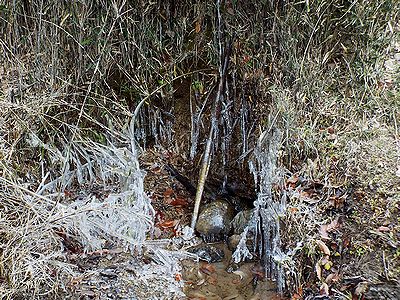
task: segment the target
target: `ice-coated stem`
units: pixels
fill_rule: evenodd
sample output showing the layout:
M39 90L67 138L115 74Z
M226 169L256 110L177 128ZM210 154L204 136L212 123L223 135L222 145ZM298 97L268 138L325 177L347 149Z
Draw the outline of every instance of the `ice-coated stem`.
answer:
M216 97L213 105L212 112L210 131L203 157L202 166L200 171L198 184L196 193L194 209L191 222L191 228L194 229L196 225L197 220L202 196L204 189L205 182L207 177L210 164L211 160L211 155L210 155L213 143L216 128L218 127L217 120L217 111L218 105L223 95L226 81L226 75L229 63L229 59L233 43L233 39L229 42L227 46L223 49L221 36L222 32L222 21L220 11L220 2L221 1L217 0L218 26L218 35L220 46L220 66L219 71L220 75L218 88Z
M204 154L201 171L200 171L198 184L196 192L195 203L194 209L191 222L191 228L193 229L195 228L198 216L201 200L204 189L205 182L207 177L210 163L210 155L213 136L214 128L215 127L211 126L209 137L207 141L206 148Z

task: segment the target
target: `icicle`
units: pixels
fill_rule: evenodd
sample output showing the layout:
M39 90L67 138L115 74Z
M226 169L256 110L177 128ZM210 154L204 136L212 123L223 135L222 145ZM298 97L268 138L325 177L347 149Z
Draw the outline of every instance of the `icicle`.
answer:
M284 193L280 199L274 199L272 192L273 185L279 183L281 175L277 166L278 151L281 144L281 140L282 134L276 127L267 132L263 132L254 151L254 161L249 161L249 169L253 174L258 194L257 199L254 203L255 207L254 213L248 226L245 231L247 233L249 226L253 226L259 241L259 250L266 272L267 277L276 280L279 291L282 292L285 284L285 280L282 261L286 258L280 248L281 243L280 232L280 217L284 214L286 203L286 196ZM235 260L240 260L247 255L248 250L245 246L245 234L243 234L239 246L233 255Z

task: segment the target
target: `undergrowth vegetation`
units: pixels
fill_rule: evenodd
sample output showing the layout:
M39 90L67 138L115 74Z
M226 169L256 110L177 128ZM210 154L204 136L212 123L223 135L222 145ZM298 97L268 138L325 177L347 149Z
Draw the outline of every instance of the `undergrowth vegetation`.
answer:
M217 108L217 130L211 175L230 178L235 171L249 174L247 162L262 132L277 127L284 133L280 154L280 166L285 172L289 198L286 216L282 220L286 227L282 240L288 259L285 263L288 293L302 297L306 288L348 296L335 285L344 276L364 274L365 280L398 280L399 212L400 151L398 125L400 118L400 33L399 22L400 4L395 0L369 1L130 1L60 1L55 4L35 1L0 1L0 159L0 292L9 299L54 297L68 289L67 283L76 268L63 260L62 234L73 234L88 252L100 248L105 238L121 239L125 244L142 242L151 228L152 209L144 194L137 194L143 177L137 164L137 153L148 145L170 148L196 163L200 160L209 129L223 51L231 46L230 64L223 96ZM386 256L370 258L383 270L369 276L366 269L355 261L373 251L383 251ZM91 199L90 191L98 186L112 193L100 201ZM70 190L83 190L80 202L66 200ZM383 244L368 242L368 246L363 246L371 231ZM135 215L131 223L121 223L124 213ZM245 175L245 181L251 186L251 176ZM115 228L107 227L111 218Z

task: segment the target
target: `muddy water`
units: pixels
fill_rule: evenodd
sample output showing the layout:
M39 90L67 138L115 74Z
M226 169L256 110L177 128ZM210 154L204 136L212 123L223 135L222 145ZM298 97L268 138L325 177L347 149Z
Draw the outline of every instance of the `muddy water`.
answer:
M209 264L202 262L198 263L190 260L183 261L183 279L185 283L184 292L190 300L201 300L205 299L210 300L226 300L233 299L238 300L277 299L281 299L276 292L276 286L271 282L265 279L261 280L253 279L258 275L257 269L259 264L257 262L245 263L238 269L232 273L226 272L231 257L231 253L226 246L222 245L214 245L224 250L225 254L225 259L221 262Z

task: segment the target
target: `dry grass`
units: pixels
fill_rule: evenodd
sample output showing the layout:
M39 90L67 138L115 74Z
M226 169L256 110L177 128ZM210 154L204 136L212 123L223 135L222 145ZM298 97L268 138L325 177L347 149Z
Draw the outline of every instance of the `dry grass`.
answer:
M196 160L201 156L201 139L208 131L208 99L213 92L218 68L219 45L235 35L230 74L218 124L220 138L215 143L215 160L226 160L229 169L247 169L247 160L261 132L275 125L285 133L281 156L282 165L290 173L299 173L324 185L321 201L314 206L293 192L285 221L288 227L286 242L288 249L302 242L286 266L294 277L290 289L295 290L310 278L301 276L321 258L316 246L320 224L330 223L338 212L328 215L330 193L337 187L360 188L367 193L378 193L381 200L373 204L379 211L386 200L393 217L398 197L398 171L399 69L399 5L396 0L364 1L259 1L251 5L233 0L223 6L224 31L218 35L214 3L161 1L163 2L138 1L133 5L125 1L67 2L48 5L40 1L23 2L0 1L0 48L2 52L0 103L0 163L2 211L0 222L2 250L1 256L4 293L11 299L28 295L40 298L43 291L53 295L64 288L61 280L74 270L63 264L60 242L51 231L54 224L48 223L54 204L42 198L45 193L61 193L66 189L96 182L117 184L129 169L122 168L129 159L123 149L130 143L128 126L135 107L142 99L147 99L138 116L135 135L143 146L150 137L158 144L170 146L180 145L177 150L188 153L196 130L199 136ZM190 134L176 132L171 116L186 113L202 115L192 126ZM176 91L180 83L187 91L183 104ZM107 157L108 172L96 173ZM189 101L191 106L181 113L179 109ZM371 202L356 207L360 212ZM231 154L220 150L233 148Z

